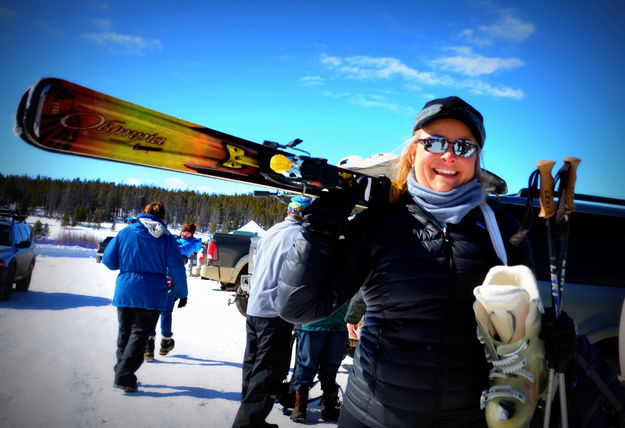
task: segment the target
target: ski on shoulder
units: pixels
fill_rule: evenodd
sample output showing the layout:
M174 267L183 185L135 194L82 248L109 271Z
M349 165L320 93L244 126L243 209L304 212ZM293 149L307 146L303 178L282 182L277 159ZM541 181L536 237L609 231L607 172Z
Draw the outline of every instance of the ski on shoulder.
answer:
M360 198L359 205L367 206L375 202L387 201L391 190L390 170L398 155L383 153L363 159L357 156L349 156L341 160L338 167L327 163L327 159L301 155L305 152L297 147L303 140L296 139L285 145L269 141L260 144L230 135L143 107L93 90L62 79L45 78L38 81L25 92L17 109L14 131L20 138L38 148L58 153L108 160L193 174L317 196L325 190L349 187L360 177L366 177L370 184ZM491 173L491 178L496 185L491 193L505 193L505 181Z

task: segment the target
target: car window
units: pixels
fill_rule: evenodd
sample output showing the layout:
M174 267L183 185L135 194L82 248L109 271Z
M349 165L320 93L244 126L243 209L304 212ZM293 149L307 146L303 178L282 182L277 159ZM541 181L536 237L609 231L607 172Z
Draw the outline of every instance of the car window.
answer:
M31 229L29 225L25 224L23 226L22 224L23 233L25 237L25 240L29 241L33 240L32 239Z
M11 227L6 225L0 225L0 246L10 246L11 244Z
M18 244L23 241L27 240L27 238L21 225L17 225L15 228L15 234L16 242L14 243Z

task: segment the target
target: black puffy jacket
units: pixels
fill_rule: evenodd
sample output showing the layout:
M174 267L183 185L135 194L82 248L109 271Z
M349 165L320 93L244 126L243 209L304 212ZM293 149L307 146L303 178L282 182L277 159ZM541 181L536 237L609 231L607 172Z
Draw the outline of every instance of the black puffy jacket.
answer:
M489 366L476 336L476 324L472 308L474 287L480 285L489 269L501 263L496 256L480 208L471 210L459 224L442 228L407 195L400 204L367 210L351 221L344 240L303 229L291 250L282 269L278 295L278 313L289 322L300 323L322 318L338 308L361 288L367 309L343 406L359 420L372 427L419 426L419 415L426 413L435 420L439 414L456 409L478 408L481 391L487 387ZM491 201L505 244L509 265L522 264L531 266L531 251L527 241L519 248L508 245L508 238L518 229L518 222L498 204Z

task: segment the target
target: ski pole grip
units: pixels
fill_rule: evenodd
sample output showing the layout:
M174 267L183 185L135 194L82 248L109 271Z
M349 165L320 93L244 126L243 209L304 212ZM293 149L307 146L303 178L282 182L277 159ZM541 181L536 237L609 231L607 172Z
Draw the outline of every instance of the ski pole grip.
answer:
M568 214L575 210L574 199L574 190L576 179L576 171L578 166L581 161L579 158L573 157L565 157L563 161L569 165L568 179L566 187L564 190L565 194L565 213Z
M554 183L552 175L552 169L556 162L549 160L543 160L536 163L540 176L540 185L539 196L541 211L540 209L539 217L547 219L553 216L556 211L556 206L553 197L553 189Z

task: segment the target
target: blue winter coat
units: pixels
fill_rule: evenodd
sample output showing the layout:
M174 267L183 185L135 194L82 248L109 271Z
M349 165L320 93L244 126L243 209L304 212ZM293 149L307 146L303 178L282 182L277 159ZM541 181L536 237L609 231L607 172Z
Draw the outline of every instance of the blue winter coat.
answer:
M179 247L179 250L182 255L188 258L192 254L198 252L202 247L202 240L198 238L186 238L180 237L176 239L176 241Z
M168 291L167 274L173 279L172 291L177 298L187 297L188 292L185 272L182 258L175 238L171 235L162 221L150 214L140 214L134 222L120 231L114 239L106 247L102 261L111 270L120 270L116 283L113 305L119 307L143 308L148 309L165 310L167 306Z

